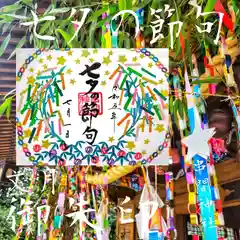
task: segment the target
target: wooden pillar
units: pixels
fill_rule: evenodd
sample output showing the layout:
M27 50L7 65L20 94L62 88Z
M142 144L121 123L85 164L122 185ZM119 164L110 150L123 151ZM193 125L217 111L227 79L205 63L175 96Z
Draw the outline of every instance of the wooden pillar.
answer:
M177 230L177 239L180 240L187 240L187 220L186 215L176 215L175 218L175 227Z

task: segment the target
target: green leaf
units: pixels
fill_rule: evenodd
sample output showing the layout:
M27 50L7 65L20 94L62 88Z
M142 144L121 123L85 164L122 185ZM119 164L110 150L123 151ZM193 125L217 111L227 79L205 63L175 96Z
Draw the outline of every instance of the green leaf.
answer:
M126 10L126 5L127 7L126 0L118 0L118 4L119 10L120 11Z
M4 40L0 48L0 55L1 57L4 53L5 49L6 49L11 38L11 34L9 34Z
M52 23L52 21L47 21L42 24L41 25L39 24L41 26L39 32L39 34L41 34L45 33L46 30L49 29L49 28Z
M97 22L95 21L94 20L90 26L89 31L89 37L87 39L87 47L90 48L94 48L95 33L96 27Z
M135 12L138 10L143 8L151 2L153 1L151 0L145 0L139 4L135 7L134 6L132 10Z
M182 120L184 120L184 111L183 113L184 108L184 104L180 101L179 100L179 105L178 109L179 115Z
M57 33L58 33L62 36L64 40L66 45L67 45L71 48L72 48L72 44L71 43L67 43L71 40L72 36L71 37L68 33L61 29L57 29L56 32Z
M65 13L71 10L71 8L67 7L65 8L60 8L52 9L51 12L50 10L48 14L52 14Z
M6 12L4 13L9 12L14 12L20 9L21 7L21 5L16 3L16 4L9 5L4 7L0 9L0 12Z
M9 119L10 117L12 102L12 97L9 97L8 99L7 97L0 107L0 117L2 117L5 112L7 118Z
M98 19L101 15L107 11L107 7L106 6L102 6L104 7L99 10L95 12L93 12L93 13L88 19L86 23L87 24L93 21Z
M151 6L152 9L157 9L159 4L159 0L153 0ZM151 10L149 9L148 11L147 24L151 24L150 23L152 19L153 15L151 15Z
M213 9L217 1L218 0L208 0L205 9L204 7L204 12L211 12ZM206 19L206 15L204 18Z
M16 53L16 49L19 48L21 48L26 42L26 36L25 36L21 38L17 45L15 49L8 58L8 60L12 58Z

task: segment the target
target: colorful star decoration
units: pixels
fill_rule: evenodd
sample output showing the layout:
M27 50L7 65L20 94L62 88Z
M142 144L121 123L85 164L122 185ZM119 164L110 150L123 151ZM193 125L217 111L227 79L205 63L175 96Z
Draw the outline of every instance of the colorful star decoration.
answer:
M204 157L208 156L210 155L210 151L208 142L215 132L215 129L213 128L203 130L201 127L200 121L198 116L196 115L198 114L196 110L195 111L195 122L194 126L195 126L193 133L187 137L182 140L182 143L188 147L188 156L187 154L188 159L194 158L193 157L197 154L204 155Z
M131 151L136 147L135 143L132 141L128 141L126 147L127 148Z
M106 81L102 81L101 84L101 86L106 86Z
M77 59L75 60L76 64L80 64L80 59Z
M42 143L42 147L48 149L50 145L49 141L47 140L43 140Z
M112 143L114 141L115 141L114 137L112 136L113 137L109 137L108 141Z
M73 73L72 72L72 70L71 69L67 69L66 73L69 74Z
M82 54L81 56L84 57L88 57L90 54L88 50L84 50L83 49Z
M66 61L66 59L62 56L60 57L58 57L57 60L58 60L57 64L60 65L64 65Z
M148 144L150 142L149 139L145 139L144 142L144 144Z
M160 133L164 131L164 129L165 129L163 124L157 124L155 130Z
M70 82L70 84L74 85L76 82L74 79L71 79Z
M106 56L108 57L103 57L103 64L109 65L110 62L111 64L110 56Z
M123 64L127 61L127 59L125 55L120 55L118 59L118 63L119 62Z
M48 55L47 58L47 60L51 61L52 60L52 56L50 55Z
M33 85L35 81L35 79L32 75L27 78L28 79L27 83L30 85Z

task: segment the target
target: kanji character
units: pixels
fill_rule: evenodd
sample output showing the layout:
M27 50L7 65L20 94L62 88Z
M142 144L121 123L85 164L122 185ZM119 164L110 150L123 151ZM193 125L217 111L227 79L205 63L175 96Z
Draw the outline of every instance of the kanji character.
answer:
M162 33L161 33L164 21L164 19L161 19L159 15L156 15L156 13L161 13L162 11L162 9L160 9L156 10L151 8L151 15L153 15L158 19L156 20L151 22L154 26L151 25L151 26L153 33L153 38L150 42L150 44L156 43L155 42L160 39L164 37ZM176 37L179 37L183 23L180 21L176 21L168 24L170 27L170 34L171 48L173 48L173 43L174 43L173 39L173 35L174 25L178 24L178 30L176 34ZM164 13L168 12L167 17L168 18L172 16L175 9L170 9L170 5L166 4L165 3L164 8L165 6Z
M222 27L224 13L218 12L203 12L202 14L202 7L198 5L196 0L190 0L189 3L191 5L194 7L196 7L197 12L196 14L196 18L199 18L201 16L205 16L211 14L218 14L219 16L219 25L217 35L214 41L215 44L217 44L220 36L221 27ZM202 24L200 25L207 26L207 28L203 30L198 26L196 25L197 30L201 33L206 32L210 33L213 25L214 23L207 22L205 23L200 23Z
M88 142L91 146L94 142L96 138L98 132L99 131L95 129L91 129L91 127L87 126L87 127L83 134L86 134L86 136L88 140L93 140L90 142Z
M70 104L72 101L73 100L68 100L64 102L63 101L63 106L65 104L70 105Z
M82 121L85 122L89 120L89 116L88 118L87 115L90 115L90 123L91 125L91 121L92 117L96 117L95 118L97 117L99 113L99 109L97 108L97 104L93 102L89 103L85 103L83 106L82 111Z
M38 34L36 31L37 30L37 26L39 22L48 21L52 21L56 19L55 16L46 16L40 19L38 17L31 9L31 12L33 16L33 21L22 23L19 24L25 26L29 26L33 25L33 32L36 38L43 40L55 40L55 37L50 36L46 35L43 36Z
M96 80L95 80L89 79L91 80L87 80L86 83L87 85L88 83L91 87L90 90L86 93L84 94L86 95L94 90L97 85L98 85L98 81Z
M22 182L20 180L20 176L25 176L25 172L20 173L13 170L13 173L15 173L15 175L9 175L6 177L10 179L9 180L14 184L14 188L13 186L12 190L16 187L18 189L23 192L26 192L27 194L28 190L21 188L18 184L18 182ZM15 181L14 181L11 179L9 178L12 178L15 177Z
M80 194L80 199L79 203L75 204L76 205L79 207L79 211L71 213L65 216L73 218L73 222L72 222L71 226L77 222L78 220L79 222L79 234L81 238L83 231L83 223L85 223L92 228L96 230L103 231L103 230L99 225L95 225L89 222L85 214L86 213L95 212L95 210L93 209L84 209L84 206L88 204L88 202L84 200L84 198L83 194Z
M197 172L199 172L205 169L206 167L207 166L203 165L203 161L199 160L197 160L197 164L194 164L194 170Z

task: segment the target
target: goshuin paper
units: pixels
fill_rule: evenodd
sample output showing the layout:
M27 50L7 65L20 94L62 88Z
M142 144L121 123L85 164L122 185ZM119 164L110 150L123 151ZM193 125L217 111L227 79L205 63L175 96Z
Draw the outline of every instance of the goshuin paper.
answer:
M106 164L115 165L133 165L140 161L144 164L159 164L164 165L168 164L168 140L167 136L168 130L168 83L165 75L156 64L156 58L168 70L168 49L151 49L145 54L134 49L130 50L124 49L75 49L55 50L17 49L17 56L17 165L30 165L38 163L76 165L102 165Z

